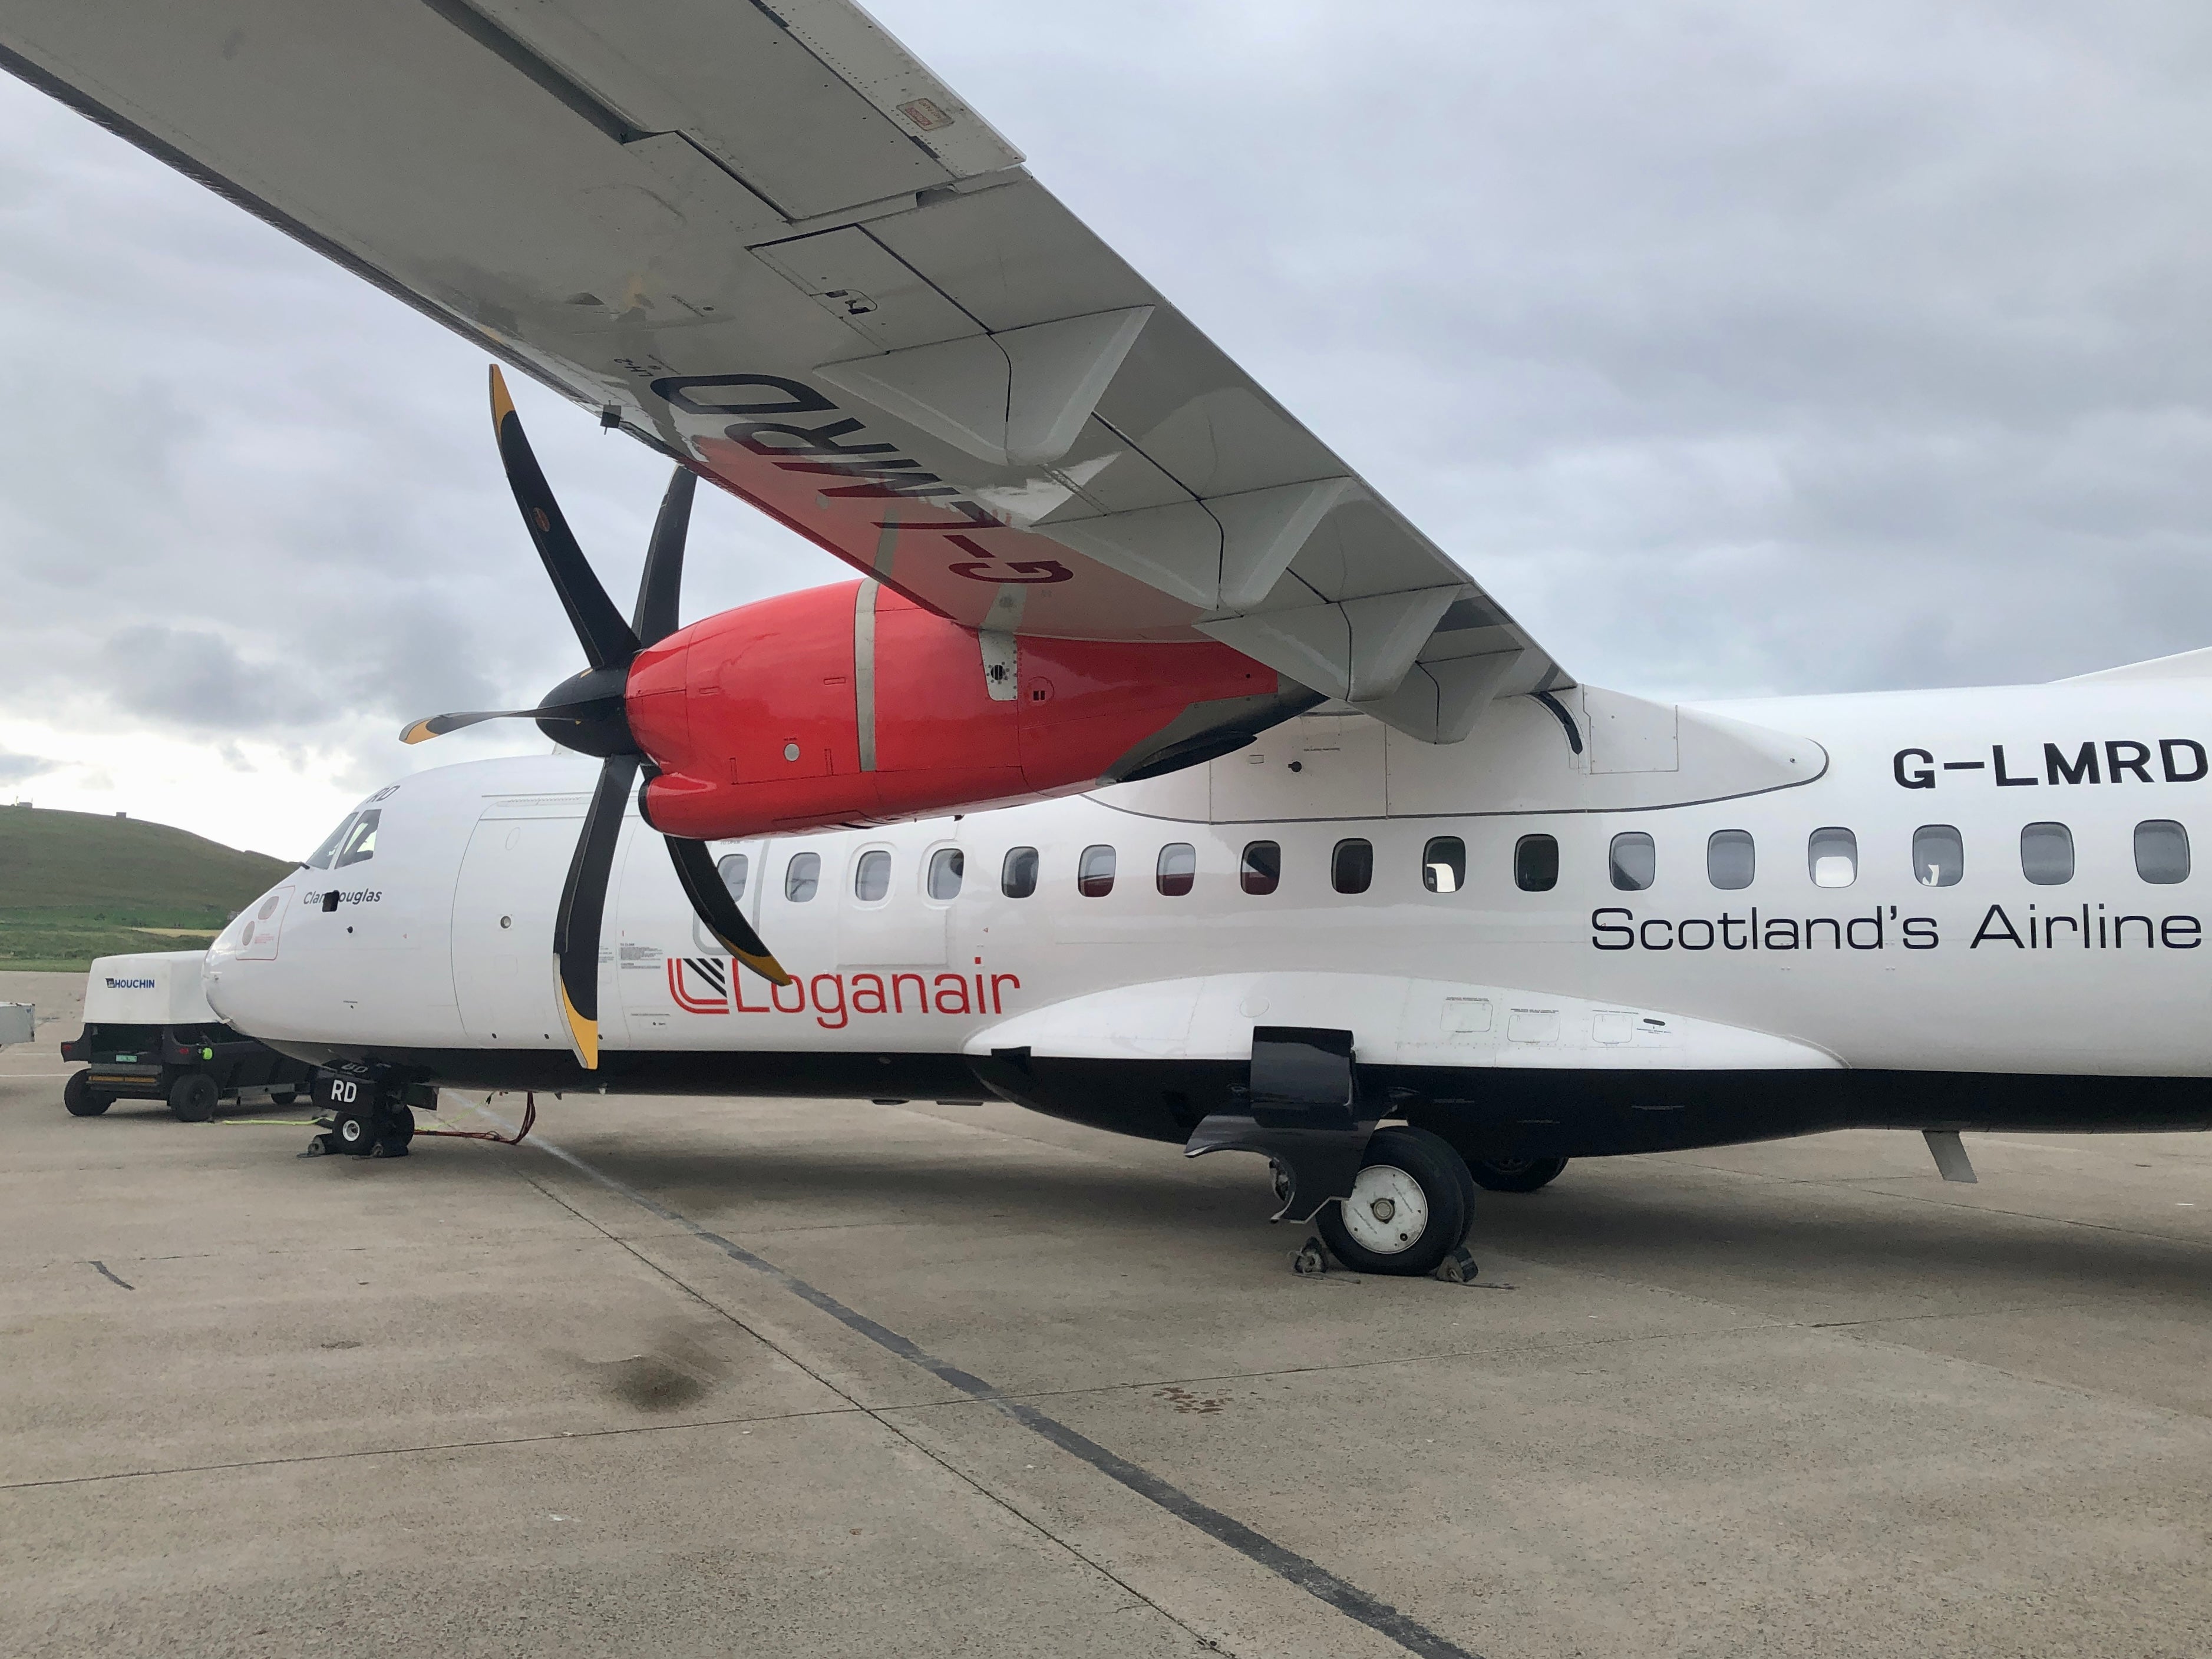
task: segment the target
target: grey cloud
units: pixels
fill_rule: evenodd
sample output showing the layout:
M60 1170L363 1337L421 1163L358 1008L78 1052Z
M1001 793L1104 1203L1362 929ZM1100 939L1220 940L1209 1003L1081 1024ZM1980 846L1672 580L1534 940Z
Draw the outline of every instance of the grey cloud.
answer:
M313 724L323 711L313 704L302 705L297 692L288 688L288 665L275 659L247 660L229 641L213 632L143 624L121 629L106 642L104 687L116 708L151 722L220 735L254 735L295 723Z
M2212 13L2179 0L2120 0L2098 9L1719 0L1322 3L1321 0L875 1L874 10L1030 155L1038 174L1470 569L1577 673L1633 690L1705 696L2046 678L2212 641ZM94 727L248 736L356 785L517 738L496 730L402 751L397 726L435 709L527 703L578 665L574 647L507 499L489 438L478 353L18 84L0 81L0 343L13 386L0 437L0 695ZM515 388L535 443L609 589L626 603L665 473L660 461L531 386ZM704 492L690 571L691 615L844 574L844 568L733 501Z
M1750 0L1630 3L1056 8L1020 28L994 0L890 0L883 14L1028 150L1041 173L1584 674L1641 689L1727 693L2040 678L2204 643L2212 633L2212 298L2201 277L2212 213L2211 16L2182 3L2132 3L2093 12L1988 4L1832 8Z
M56 770L59 763L40 757L23 755L0 750L0 785L15 785Z

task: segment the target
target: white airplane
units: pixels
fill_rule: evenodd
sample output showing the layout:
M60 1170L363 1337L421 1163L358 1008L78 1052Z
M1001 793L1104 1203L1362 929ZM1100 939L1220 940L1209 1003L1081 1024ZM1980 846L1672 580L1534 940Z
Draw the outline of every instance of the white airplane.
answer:
M629 620L592 576L494 374L494 422L510 483L588 664L523 715L575 755L434 769L379 791L216 942L207 992L238 1028L322 1066L331 1151L401 1152L436 1086L1009 1101L1129 1133L1272 1158L1285 1216L1314 1219L1340 1258L1376 1273L1430 1271L1464 1236L1476 1188L1532 1192L1572 1159L1879 1125L1924 1130L1947 1176L1971 1179L1958 1131L2212 1127L2212 1039L2190 843L2208 781L2212 651L2040 686L1667 707L1584 684L1037 185L1002 137L848 1L367 0L307 15L275 0L17 0L0 19L6 66L664 452L678 464ZM678 626L684 534L696 477L731 490L850 562L863 577ZM498 714L417 721L410 742Z

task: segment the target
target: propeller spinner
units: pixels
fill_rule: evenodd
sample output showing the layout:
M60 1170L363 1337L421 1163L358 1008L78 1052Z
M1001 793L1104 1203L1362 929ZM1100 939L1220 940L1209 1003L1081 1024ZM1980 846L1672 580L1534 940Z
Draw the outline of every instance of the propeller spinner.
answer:
M696 478L688 469L677 468L657 515L632 617L625 622L584 556L535 459L498 367L490 370L490 395L498 445L508 481L538 554L590 665L552 690L535 708L446 714L410 723L400 738L411 744L492 719L529 718L554 742L603 761L556 912L552 954L556 988L577 1059L586 1069L597 1068L599 940L607 889L623 811L641 770L653 765L632 733L624 702L629 669L640 652L676 631L684 556ZM733 958L778 986L792 982L727 893L704 842L664 835L679 882L699 919Z

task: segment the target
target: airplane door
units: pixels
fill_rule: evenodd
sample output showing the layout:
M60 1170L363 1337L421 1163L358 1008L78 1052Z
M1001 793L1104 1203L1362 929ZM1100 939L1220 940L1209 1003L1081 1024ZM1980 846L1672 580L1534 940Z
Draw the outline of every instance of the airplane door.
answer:
M854 847L847 866L837 873L837 957L840 967L942 966L947 959L948 902L930 892L931 860L942 850L958 851L950 843L932 843L917 855L914 845L871 842Z
M640 823L627 840L607 920L610 935L617 941L614 974L630 1041L640 1048L710 1046L734 1034L726 1019L702 1022L693 1017L730 1013L732 975L742 972L690 908L660 837ZM726 841L708 843L719 874L748 921L759 927L763 841ZM755 987L750 995L757 1003L761 992Z
M491 803L471 836L455 894L453 923L453 981L463 1027L472 1043L499 1048L566 1048L567 1039L554 993L552 944L555 915L567 867L581 830L584 796Z
M741 913L758 931L768 842L764 840L710 842L709 848L726 890L732 892ZM652 853L660 873L665 873L680 913L685 917L695 954L711 956L724 955L723 947L684 901L665 851L656 847Z

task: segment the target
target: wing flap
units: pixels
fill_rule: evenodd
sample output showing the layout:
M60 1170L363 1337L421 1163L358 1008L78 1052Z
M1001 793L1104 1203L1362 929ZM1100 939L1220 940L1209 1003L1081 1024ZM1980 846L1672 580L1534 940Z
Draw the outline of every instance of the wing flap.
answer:
M1467 700L1571 683L1487 594L1020 167L1018 152L848 0L366 0L304 11L281 0L17 0L0 20L0 53L9 66L595 410L603 410L914 600L975 628L1108 640L1241 636L1256 655L1431 741L1463 726Z
M1073 447L1153 308L1142 307L921 345L874 357L817 366L814 377L995 467L1048 468L1063 460Z

